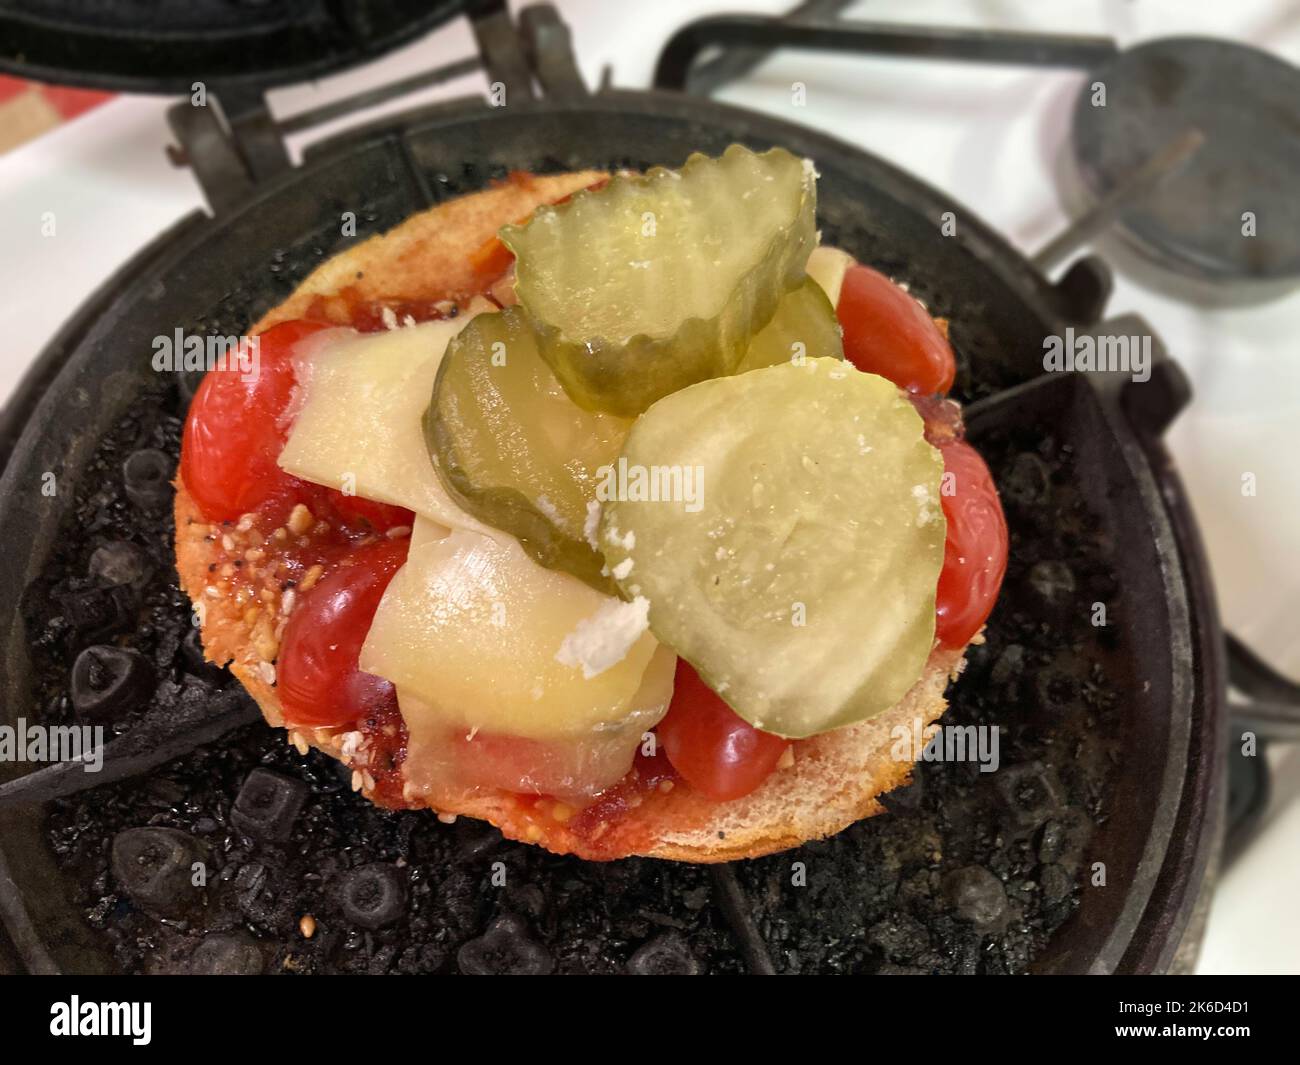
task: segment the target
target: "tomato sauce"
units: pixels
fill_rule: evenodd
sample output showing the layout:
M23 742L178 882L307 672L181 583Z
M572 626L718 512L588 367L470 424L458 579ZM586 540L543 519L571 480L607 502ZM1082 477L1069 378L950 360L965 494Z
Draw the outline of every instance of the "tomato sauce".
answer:
M394 690L389 699L375 706L371 712L359 722L358 728L366 739L369 752L369 764L374 783L371 796L376 803L390 809L403 809L411 806L404 796L401 769L407 755L409 738L407 727L401 715Z
M344 286L334 296L313 296L303 316L306 320L334 325L348 325L362 333L382 332L392 324L401 325L434 321L454 316L457 310L456 298L444 296L434 299L410 300L382 300L365 297L358 286Z
M567 827L578 837L586 842L589 850L598 850L599 840L611 824L620 820L652 795L685 785L660 746L652 757L638 751L632 768L622 781L607 790L591 804L574 814Z

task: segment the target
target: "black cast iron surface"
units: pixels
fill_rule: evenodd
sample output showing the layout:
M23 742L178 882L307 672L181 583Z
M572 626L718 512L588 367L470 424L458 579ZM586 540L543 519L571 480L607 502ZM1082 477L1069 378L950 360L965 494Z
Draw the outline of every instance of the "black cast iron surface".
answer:
M900 968L933 971L1110 970L1118 965L1164 857L1181 787L1191 706L1179 678L1197 667L1185 628L1188 609L1172 539L1133 443L1117 437L1112 412L1082 380L1039 377L1043 336L1098 309L1096 281L1053 288L971 217L954 240L940 238L936 220L953 205L875 160L805 130L701 101L615 94L580 104L477 112L442 108L338 140L218 224L186 223L66 338L71 357L38 407L5 474L0 536L35 549L6 556L0 594L31 588L4 641L6 708L65 718L69 658L81 643L66 595L94 588L85 571L93 548L128 538L152 555L154 572L140 602L146 620L91 639L138 645L158 670L157 701L200 697L213 678L190 678L183 643L190 612L172 583L166 517L145 519L121 498L120 462L141 445L175 450L177 392L147 369L151 337L174 330L233 334L286 295L313 264L349 243L337 237L340 212L357 211L361 240L426 204L476 187L508 170L681 163L690 150L718 151L731 141L785 145L818 161L825 237L901 279L952 323L962 399L987 398L973 423L1006 499L1013 539L1006 595L954 698L951 722L1001 725L1001 770L982 777L973 765L922 765L918 784L888 800L893 811L828 842L739 867L739 889L761 940L738 938L717 902L736 895L730 875L644 860L592 866L507 842L471 823L443 826L426 813L382 814L355 797L327 760L299 757L261 725L133 782L114 784L46 809L0 811L4 851L17 888L0 899L29 964L84 969L265 967L315 970L692 968L827 971ZM114 834L143 825L187 832L154 840L156 853L204 854L209 885L186 905L110 866ZM284 843L235 826L230 811L250 771L264 766L310 789ZM356 904L354 869L380 865L358 875L372 905L401 911L379 929ZM1085 603L1107 601L1113 627L1093 628ZM63 493L41 497L40 474L56 469ZM1107 889L1079 886L1103 861ZM296 930L307 913L319 928L310 940ZM792 886L793 862L802 862L808 887ZM504 863L505 887L491 886L495 861Z
M474 0L167 0L0 0L0 67L25 78L120 91L190 95L196 83L258 89L322 76L385 53L475 5Z
M206 965L296 971L402 972L499 967L577 972L654 968L728 972L743 965L704 870L643 860L596 866L505 841L491 828L467 821L448 828L426 813L384 814L351 792L347 772L325 756L299 757L278 733L256 725L139 780L110 785L52 805L47 838L89 926L101 931L116 966L132 972L184 972ZM1073 449L1039 418L1026 418L1016 429L987 434L980 443L996 469L1015 533L1007 596L955 697L950 722L1004 727L1001 770L986 776L968 764L923 766L914 784L889 798L890 815L856 826L839 838L744 866L739 880L778 971L1022 972L1075 906L1080 867L1095 824L1107 818L1108 766L1116 753L1123 653L1083 618L1044 629L1041 618L1069 619L1075 584L1113 603L1117 584L1105 557L1114 547L1078 495ZM203 667L185 643L193 632L189 604L176 585L169 552L170 523L126 499L120 470L124 459L143 446L176 452L181 404L173 389L149 391L95 452L69 526L44 574L28 590L25 611L39 677L43 720L77 723L68 701L68 664L90 637L144 652L162 679L153 695L153 710L240 696L234 680ZM185 832L184 874L195 857L209 869L205 891L183 874L162 889L112 857L113 841L141 826ZM116 586L86 576L93 553L125 543L146 553L148 579L113 628L66 604ZM232 815L242 785L258 769L269 768L312 789L301 814L284 819L285 841ZM343 899L347 872L391 868L406 896L392 923L368 929ZM490 928L499 942L491 959L478 958ZM300 920L310 914L320 930L309 940L300 935ZM790 886L797 862L807 871L807 887ZM503 862L505 886L491 888L494 862ZM141 704L114 722L124 728L147 707Z

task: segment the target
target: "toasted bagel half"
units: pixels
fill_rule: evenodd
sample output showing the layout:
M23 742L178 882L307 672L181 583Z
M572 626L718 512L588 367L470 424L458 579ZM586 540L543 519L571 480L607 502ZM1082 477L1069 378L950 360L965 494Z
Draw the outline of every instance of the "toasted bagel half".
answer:
M437 792L416 800L443 816L464 815L493 823L508 837L589 859L604 860L636 855L692 862L718 862L764 855L837 833L855 821L881 812L880 796L907 781L920 746L915 739L928 736L946 707L945 689L964 667L963 652L935 650L923 674L899 704L874 719L794 743L792 761L777 769L757 790L740 799L718 803L680 783L666 790L653 790L594 826L588 821L578 830L567 806L495 789ZM540 204L554 202L592 184L603 175L590 171L521 178L429 208L393 229L334 256L309 275L288 299L265 314L249 331L251 335L309 312L345 324L357 300L375 304L467 299L479 284L470 258L503 224L524 218ZM202 637L207 658L230 668L259 705L270 726L286 727L275 685L274 657L267 658L264 637L241 604L211 593L211 575L222 555L222 529L204 520L178 472L176 483L176 560L182 588L202 608ZM359 790L374 798L373 780L365 770L365 752L346 729L291 729L290 739L302 752L312 745L353 768Z

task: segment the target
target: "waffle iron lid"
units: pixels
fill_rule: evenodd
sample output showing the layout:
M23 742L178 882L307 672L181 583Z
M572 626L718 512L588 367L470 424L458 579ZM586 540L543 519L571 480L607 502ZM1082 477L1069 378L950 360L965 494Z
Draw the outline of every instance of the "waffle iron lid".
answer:
M194 83L262 89L324 76L380 55L482 5L481 0L0 0L0 69L31 80L124 92L173 95L191 92Z

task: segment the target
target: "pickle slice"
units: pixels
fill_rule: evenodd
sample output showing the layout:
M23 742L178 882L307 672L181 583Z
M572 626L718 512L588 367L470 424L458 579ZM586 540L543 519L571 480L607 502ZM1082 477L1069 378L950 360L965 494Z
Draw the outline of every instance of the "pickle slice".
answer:
M783 296L772 319L752 340L744 357L735 372L742 373L754 369L819 357L843 359L841 332L833 306L820 285L809 276L800 285Z
M798 285L815 242L815 177L810 165L780 148L758 154L734 144L717 160L693 154L679 172L657 167L642 175L617 175L601 190L578 192L567 204L539 207L526 224L502 227L500 238L516 256L516 292L538 330L541 353L575 402L588 409L630 416L689 384L734 372L752 337L772 318L781 295Z
M895 385L831 358L761 369L700 383L657 402L633 425L618 464L621 481L616 500L605 504L599 541L623 594L648 598L650 631L690 662L735 711L757 727L789 737L806 737L872 717L897 703L919 678L933 645L936 585L943 560L946 526L940 501L942 459L924 439L922 419Z
M546 567L565 570L603 592L613 590L609 578L601 573L604 558L588 543L588 504L596 499L597 469L615 461L631 423L626 419L581 409L570 399L538 352L535 333L518 307L478 316L452 340L441 363L423 424L426 442L440 476L457 502L476 519L513 535L535 560Z

